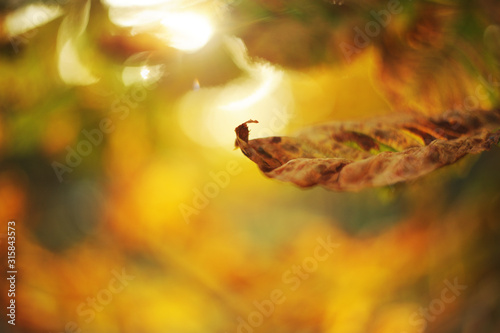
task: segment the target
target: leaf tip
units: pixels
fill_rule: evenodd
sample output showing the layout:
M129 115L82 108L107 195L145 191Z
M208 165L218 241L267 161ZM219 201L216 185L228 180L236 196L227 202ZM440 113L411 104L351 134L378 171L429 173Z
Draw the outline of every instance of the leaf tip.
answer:
M247 124L250 123L258 123L258 121L256 120L252 120L250 119L242 124L235 128L236 135L237 137L235 143L235 149L239 148L240 146L240 140L246 143L248 143L249 134L249 130Z

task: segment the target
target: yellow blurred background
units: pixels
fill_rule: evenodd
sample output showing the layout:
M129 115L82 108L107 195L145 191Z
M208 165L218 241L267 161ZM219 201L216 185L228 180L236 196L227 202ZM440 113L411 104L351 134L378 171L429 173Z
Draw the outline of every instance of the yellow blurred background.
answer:
M7 253L7 221L16 221L16 326L9 325L3 313L0 332L152 332L353 332L399 333L436 332L500 332L500 264L499 259L500 155L498 149L463 160L410 183L352 193L337 193L318 188L302 189L267 178L234 145L234 128L248 119L258 119L249 136L288 135L305 126L328 121L362 120L370 117L408 113L436 114L446 110L492 109L498 106L500 38L499 7L494 1L358 1L263 1L58 0L34 2L7 1L0 9L0 229L1 252ZM2 278L0 296L6 314L9 284ZM2 271L7 272L7 260L2 259Z

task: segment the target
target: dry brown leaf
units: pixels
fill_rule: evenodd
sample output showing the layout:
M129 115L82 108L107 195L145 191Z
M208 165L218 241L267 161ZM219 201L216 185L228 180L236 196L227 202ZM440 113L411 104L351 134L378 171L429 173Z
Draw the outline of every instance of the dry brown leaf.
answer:
M488 111L463 112L451 111L434 118L412 117L401 115L390 118L377 119L361 122L346 122L325 124L308 128L302 131L296 137L272 137L249 140L249 132L247 123L257 123L251 119L236 128L236 144L246 156L256 163L266 176L284 181L291 182L301 187L320 185L331 190L346 191L356 191L368 187L383 186L414 179L441 167L455 162L467 154L474 154L490 149L492 145L500 143L500 110Z

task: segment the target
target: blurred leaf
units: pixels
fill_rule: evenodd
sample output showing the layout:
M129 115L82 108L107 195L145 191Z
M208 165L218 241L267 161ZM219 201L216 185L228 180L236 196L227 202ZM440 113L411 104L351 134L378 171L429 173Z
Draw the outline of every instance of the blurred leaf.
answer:
M377 0L343 1L242 1L236 6L235 13L234 33L243 40L251 57L265 60L285 68L304 72L322 66L336 68L356 63L364 53L375 52L377 65L373 72L375 85L395 109L416 111L428 115L435 115L443 110L456 109L461 110L492 109L498 105L498 44L498 20L494 15L496 6L490 1L482 1L473 5L465 1L387 1ZM391 10L388 4L397 4Z
M68 84L81 85L87 85L96 83L99 79L93 75L87 65L80 57L78 50L78 41L85 32L89 19L90 8L91 2L87 0L76 3L70 9L67 15L61 24L58 35L57 46L59 55L58 64L59 74L64 82Z
M250 120L236 128L236 144L246 156L253 160L268 177L291 182L301 187L320 185L332 190L355 191L368 187L388 185L417 178L445 165L452 164L467 154L473 154L488 150L500 141L500 112L496 111L477 111L473 113L449 112L435 118L411 117L400 116L394 119L380 119L356 123L349 122L325 124L305 129L295 137L276 137L248 140L249 133L247 123L255 123L255 120Z
M496 37L494 24L489 26L484 17L489 9L481 6L461 7L455 3L445 4L426 2L414 3L415 8L412 18L405 22L404 28L387 30L376 43L379 53L377 84L396 109L408 109L429 115L439 114L443 110L454 109L471 111L478 109L490 109L498 105L498 96L496 78L499 72L494 59L495 50L494 45ZM489 44L482 41L489 37Z

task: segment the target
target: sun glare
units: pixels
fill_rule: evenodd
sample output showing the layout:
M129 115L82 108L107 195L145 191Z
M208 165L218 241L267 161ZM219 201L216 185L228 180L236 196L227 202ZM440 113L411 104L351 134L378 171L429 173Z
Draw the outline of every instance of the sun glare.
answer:
M199 0L103 0L105 4L109 7L109 17L112 22L119 26L131 28L131 34L147 33L157 37L171 47L187 52L193 52L198 50L204 46L210 39L214 31L211 20L214 16L214 12L210 10L209 1Z
M241 98L220 106L221 109L229 111L231 110L236 111L245 109L255 104L273 92L278 84L282 80L283 72L279 71L269 66L262 65L264 66L260 66L259 77L256 81L259 82L257 87L250 87L249 90L254 89L249 95L247 90L242 93L247 95Z
M256 63L249 58L246 48L242 41L236 38L230 38L226 40L227 48L231 55L235 64L248 74L221 87L210 87L195 89L184 96L179 106L179 121L184 131L192 140L205 146L221 146L231 148L231 144L234 140L234 127L249 119L256 119L260 122L252 127L252 137L260 137L280 134L284 131L294 111L294 102L288 77L282 70L264 62Z
M210 39L213 33L212 24L206 16L192 12L182 12L178 13L167 13L161 22L161 23L165 30L165 31L156 35L165 39L166 39L169 45L180 50L191 52L195 51L203 47Z
M130 86L136 84L148 85L156 82L161 79L164 74L164 70L163 65L159 64L160 65L156 65L128 66L124 67L122 73L122 80L125 86Z
M150 73L150 69L146 67L143 67L140 72L141 76L144 80L148 79Z

